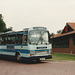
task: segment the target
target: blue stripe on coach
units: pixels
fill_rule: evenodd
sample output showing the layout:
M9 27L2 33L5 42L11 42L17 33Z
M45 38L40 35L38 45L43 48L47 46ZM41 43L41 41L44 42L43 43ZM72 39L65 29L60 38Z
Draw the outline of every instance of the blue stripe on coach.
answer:
M28 44L13 44L13 46L28 46ZM0 44L0 46L5 46L10 45L12 44Z
M14 50L4 49L0 49L0 52L11 52L15 53L17 51L21 53L25 53L30 54L30 51L34 51L32 50ZM51 49L46 49L44 50L33 50L36 51L47 51Z
M21 53L25 53L29 54L30 52L30 50L11 50L5 49L1 49L0 52L11 52L15 53L17 51Z

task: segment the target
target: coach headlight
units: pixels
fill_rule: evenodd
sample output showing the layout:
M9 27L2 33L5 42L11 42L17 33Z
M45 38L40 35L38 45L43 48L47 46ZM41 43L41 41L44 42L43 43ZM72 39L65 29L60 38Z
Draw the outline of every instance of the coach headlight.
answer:
M51 50L46 51L49 53L47 54L51 54Z
M30 54L34 55L35 53L35 51L30 51Z
M49 50L49 53L51 53L51 50Z

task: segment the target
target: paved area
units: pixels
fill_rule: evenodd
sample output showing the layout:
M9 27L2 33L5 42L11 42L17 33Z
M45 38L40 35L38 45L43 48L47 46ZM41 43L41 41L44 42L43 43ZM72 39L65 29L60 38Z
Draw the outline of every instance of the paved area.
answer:
M8 60L0 59L0 75L75 75L75 62L65 62L61 61L63 62L58 61L60 62L54 61L42 61L41 63L33 62L30 63L28 65L27 62L22 63L18 63L13 60L14 61Z

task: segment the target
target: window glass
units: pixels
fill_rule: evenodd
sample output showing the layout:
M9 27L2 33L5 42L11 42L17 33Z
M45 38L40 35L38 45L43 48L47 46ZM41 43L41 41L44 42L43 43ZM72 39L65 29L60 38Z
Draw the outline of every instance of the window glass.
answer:
M24 35L23 40L24 38L24 42L22 43L27 44L27 40L28 36L26 35Z
M29 42L32 44L49 44L49 36L47 35L49 35L48 32L49 31L41 30L33 30L29 32Z
M3 41L1 35L0 38L0 43L1 45Z
M75 45L75 35L73 38L73 45Z
M16 40L16 44L22 44L23 35L17 34Z
M59 39L54 39L53 42L53 48L69 48L69 38L57 38Z

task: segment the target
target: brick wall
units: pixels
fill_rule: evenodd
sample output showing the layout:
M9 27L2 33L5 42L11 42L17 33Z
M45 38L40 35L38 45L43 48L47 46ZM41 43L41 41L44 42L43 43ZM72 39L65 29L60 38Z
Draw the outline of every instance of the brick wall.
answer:
M70 50L74 55L75 53L75 45L73 45L73 41L71 36L70 38Z
M71 35L69 38L69 48L54 48L52 47L53 52L64 53L70 53L75 54L75 45L73 45L73 41Z

